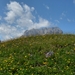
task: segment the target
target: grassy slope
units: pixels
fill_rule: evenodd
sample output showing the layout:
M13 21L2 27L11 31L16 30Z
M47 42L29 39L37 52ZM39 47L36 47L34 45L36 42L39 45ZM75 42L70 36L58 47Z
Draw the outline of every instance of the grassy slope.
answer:
M0 46L0 75L75 75L75 35L70 35L67 34L63 35L46 35L42 36L28 37L27 38L23 37L12 40L5 42L1 43ZM48 58L45 57L45 54L49 51L53 51L54 53L54 55Z

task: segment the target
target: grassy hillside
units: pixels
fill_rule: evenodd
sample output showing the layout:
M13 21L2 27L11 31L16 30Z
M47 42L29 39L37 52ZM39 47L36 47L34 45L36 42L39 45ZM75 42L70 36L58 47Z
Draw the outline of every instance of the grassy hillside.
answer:
M28 38L24 37L23 37L15 39L0 43L0 75L75 75L75 35L65 34L62 35L48 35L38 36L26 37ZM47 52L50 52L48 51L52 51L55 53L52 56L47 58L46 56L45 56Z

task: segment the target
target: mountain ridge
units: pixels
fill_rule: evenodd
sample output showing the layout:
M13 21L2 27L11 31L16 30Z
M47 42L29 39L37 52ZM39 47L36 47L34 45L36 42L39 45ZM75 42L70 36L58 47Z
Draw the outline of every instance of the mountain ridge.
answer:
M52 34L62 34L63 32L60 28L56 27L47 28L45 27L46 28L35 29L35 28L28 30L25 31L23 35L24 36L32 36L39 35Z

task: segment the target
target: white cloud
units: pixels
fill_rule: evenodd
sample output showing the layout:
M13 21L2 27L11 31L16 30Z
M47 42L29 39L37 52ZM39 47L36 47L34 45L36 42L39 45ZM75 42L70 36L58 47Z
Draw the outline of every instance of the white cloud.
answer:
M17 17L21 17L23 12L23 8L22 7L19 3L14 1L15 2L10 2L10 4L7 4L8 13L7 11L6 13L6 17L4 18L7 22L12 24L15 20Z
M47 20L40 17L39 20L39 22L38 23L34 23L34 28L36 28L47 27L52 24Z
M43 4L46 8L47 9L49 10L50 9L48 5Z
M63 12L62 12L60 16L60 20L62 20L65 16L66 18L66 13L68 12L65 11Z
M55 22L60 23L59 20L55 20Z
M47 9L49 9L49 6L46 6Z
M74 5L75 4L75 0L73 0Z
M67 18L67 21L70 22L71 22L71 20Z
M7 10L9 11L6 12L6 16L4 17L5 23L1 23L0 26L0 35L2 36L2 40L6 40L7 39L16 37L21 36L24 32L25 30L34 28L47 27L51 25L52 25L52 23L45 19L40 17L38 19L39 21L38 22L34 22L34 20L37 18L31 13L35 11L35 8L33 7L29 7L29 6L25 4L21 5L17 2L15 1L12 2L9 3L11 4L7 4Z
M21 31L16 28L16 27L8 25L9 24L0 24L0 35L2 35L2 39L4 40L14 38L16 36L17 37L23 34L20 32Z
M66 14L64 13L62 13L62 16L66 16Z

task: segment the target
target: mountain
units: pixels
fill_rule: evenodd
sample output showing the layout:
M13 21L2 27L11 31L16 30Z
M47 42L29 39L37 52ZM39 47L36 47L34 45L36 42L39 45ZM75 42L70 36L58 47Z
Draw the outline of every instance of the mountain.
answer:
M62 34L63 32L60 28L56 27L52 27L50 28L44 28L36 29L26 30L23 35L24 36L32 36L39 35L52 34Z

